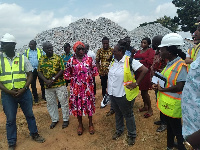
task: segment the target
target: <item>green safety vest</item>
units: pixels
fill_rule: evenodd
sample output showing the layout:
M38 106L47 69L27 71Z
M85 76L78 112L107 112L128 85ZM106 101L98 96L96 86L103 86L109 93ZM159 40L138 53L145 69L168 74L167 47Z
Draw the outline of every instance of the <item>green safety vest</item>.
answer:
M130 57L126 56L124 64L124 87L126 95L126 99L129 101L132 101L139 93L139 88L138 86L135 88L131 90L125 87L129 84L134 83L136 82L134 73L132 74L130 69L129 58ZM112 66L114 62L114 60L113 60L110 67L112 67Z
M164 114L173 118L180 118L182 117L181 104L181 98L182 92L173 93L171 92L162 92L158 91L157 96L157 106L160 111ZM176 85L176 81L179 74L183 65L187 67L187 66L182 59L181 59L176 62L170 67L167 70L165 66L164 70L160 73L167 78L167 82L165 87L168 88L172 86Z
M37 48L37 59L39 60L40 57L43 56L43 51L41 49ZM29 54L30 48L27 50L25 50L25 55L29 60Z
M12 65L12 67L11 67L9 62L7 58L2 56L4 54L0 55L0 81L6 88L10 90L14 88L12 87L19 89L24 87L26 83L26 75L24 69L24 56L19 54L14 58Z

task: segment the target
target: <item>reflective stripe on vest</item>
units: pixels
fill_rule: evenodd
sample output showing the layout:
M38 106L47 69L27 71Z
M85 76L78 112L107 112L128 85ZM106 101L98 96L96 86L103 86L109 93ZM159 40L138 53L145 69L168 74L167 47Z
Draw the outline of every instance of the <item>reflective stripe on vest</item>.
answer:
M181 118L181 94L182 92L173 93L171 92L161 92L159 91L157 95L158 98L157 105L161 112L166 115L175 118ZM176 85L176 81L179 74L181 70L182 66L187 66L182 59L181 59L176 62L170 67L167 70L165 66L165 68L162 72L161 74L163 74L167 79L166 89L172 86Z
M43 56L43 51L41 49L37 48L37 59L39 60L40 57ZM29 60L29 55L30 49L26 50L25 51L25 55Z
M0 81L7 89L11 90L13 87L14 84L14 88L23 88L25 86L26 80L26 75L24 71L24 56L18 54L18 56L14 58L12 65L12 68L10 65L7 58L2 55L0 57L1 61L0 62L1 63L0 68L1 71L0 76Z
M124 87L126 95L126 98L128 101L132 101L139 93L139 88L138 86L135 88L131 90L125 87L129 84L134 83L136 82L134 73L133 72L133 76L130 69L129 58L130 57L126 56L124 64ZM112 67L112 66L114 62L114 58L111 63L110 67Z

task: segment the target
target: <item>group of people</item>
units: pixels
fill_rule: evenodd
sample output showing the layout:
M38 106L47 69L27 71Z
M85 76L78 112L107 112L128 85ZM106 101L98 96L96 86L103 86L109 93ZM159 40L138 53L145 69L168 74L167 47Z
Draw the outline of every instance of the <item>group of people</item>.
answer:
M116 130L112 137L113 141L119 138L122 134L124 130L124 118L126 121L126 125L128 133L127 138L128 145L134 145L136 137L136 126L133 111L134 102L140 90L144 105L139 111L144 112L144 118L150 118L153 114L150 97L148 93L148 89L154 89L156 96L157 106L160 111L160 120L153 123L161 126L157 129L158 133L167 129L167 149L170 150L175 146L180 150L186 149L183 143L184 139L195 148L199 148L198 142L194 140L199 136L200 121L198 118L199 106L199 72L198 70L200 58L197 57L200 47L198 44L194 49L189 73L185 62L186 56L179 47L184 43L182 37L176 33L171 33L164 36L159 35L154 37L151 44L151 39L147 37L142 39L141 44L141 50L136 50L130 46L130 36L120 40L112 49L109 45L109 40L106 36L102 40L102 48L97 51L96 56L93 52L89 50L89 45L78 40L73 46L74 55L70 51L71 47L69 43L65 43L63 47L65 52L62 56L56 55L53 50L53 45L49 42L43 42L43 50L36 48L37 43L33 40L30 41L29 48L23 55L15 52L16 41L14 36L7 33L1 39L1 48L3 52L0 56L0 82L1 96L3 108L7 118L6 127L8 144L10 150L15 149L17 139L16 118L17 109L19 104L26 118L32 139L38 142L45 142L44 138L38 134L35 118L32 109L33 102L31 92L28 87L31 83L32 92L35 103L39 102L36 85L36 79L39 78L42 93L42 97L47 103L47 109L52 121L49 129L53 129L57 124L59 120L58 108L61 107L63 120L62 129L68 127L69 123L69 115L73 115L77 117L78 123L77 134L82 135L84 131L82 116L88 115L88 128L91 135L95 133L92 117L95 112L95 97L96 91L95 76L99 75L101 80L102 92L103 97L109 96L111 103L110 110L107 114L107 116L115 114L115 118ZM152 84L151 78L156 75L157 71L165 80L165 87L161 87L159 82ZM200 41L200 26L194 34L194 41ZM67 88L69 82L70 84L70 91L69 102ZM177 140L177 145L173 144L175 135ZM181 122L182 115L183 117L183 129Z

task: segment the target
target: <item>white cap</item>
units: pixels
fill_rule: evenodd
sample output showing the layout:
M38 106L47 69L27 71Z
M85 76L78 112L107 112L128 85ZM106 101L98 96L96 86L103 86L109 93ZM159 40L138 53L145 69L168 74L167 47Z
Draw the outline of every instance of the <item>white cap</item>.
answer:
M162 38L161 45L157 46L160 47L171 46L176 45L174 46L179 46L184 44L184 41L182 37L180 37L182 36L176 33L170 33L166 35Z
M14 36L8 33L7 33L4 35L3 36L0 41L3 42L12 42L16 43L16 40Z

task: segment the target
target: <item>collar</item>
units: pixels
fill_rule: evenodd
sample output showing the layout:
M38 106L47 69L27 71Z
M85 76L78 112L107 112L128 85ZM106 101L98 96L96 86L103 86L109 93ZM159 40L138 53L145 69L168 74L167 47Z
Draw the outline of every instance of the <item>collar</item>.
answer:
M125 61L126 55L124 55L121 60L117 61L119 60L115 59L114 58L115 62L120 62L124 63Z

